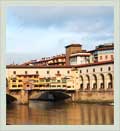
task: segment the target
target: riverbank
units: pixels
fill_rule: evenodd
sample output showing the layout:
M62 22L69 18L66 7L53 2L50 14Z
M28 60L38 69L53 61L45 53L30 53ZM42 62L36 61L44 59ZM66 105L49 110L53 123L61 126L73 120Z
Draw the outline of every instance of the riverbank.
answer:
M71 101L74 103L85 104L97 104L110 105L114 105L114 101L112 100L103 100L105 101L97 100L79 100L75 101Z
M71 94L71 101L73 102L80 103L95 104L93 103L98 104L109 104L114 105L114 93L112 92L105 91L107 92L76 92L73 94Z

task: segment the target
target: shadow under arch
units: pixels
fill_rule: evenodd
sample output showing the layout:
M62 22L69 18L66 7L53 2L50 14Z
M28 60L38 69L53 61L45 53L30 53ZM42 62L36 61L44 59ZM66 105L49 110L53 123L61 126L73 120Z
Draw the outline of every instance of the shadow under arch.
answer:
M6 94L9 90L9 86L8 88L9 84L7 76L6 79Z
M99 90L102 91L105 89L105 79L104 74L100 73L102 74L99 74L100 79L99 77L100 84L99 85Z
M86 86L85 90L88 91L90 90L90 76L89 75L85 75L85 81L86 79L85 83L86 81Z
M107 85L106 89L108 90L112 90L113 88L113 77L111 73L108 73L106 76L107 81Z
M83 76L81 75L79 76L80 82L80 91L83 91Z
M94 73L92 76L93 85L92 83L92 91L96 91L97 89L97 77Z

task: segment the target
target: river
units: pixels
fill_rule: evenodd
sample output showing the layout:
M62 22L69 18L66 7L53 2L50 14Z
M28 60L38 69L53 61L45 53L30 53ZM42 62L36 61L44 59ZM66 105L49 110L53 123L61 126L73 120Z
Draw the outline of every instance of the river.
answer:
M99 125L103 124L108 125L114 124L114 106L110 105L91 104L85 104L66 102L52 102L34 101L30 101L29 103L29 107L28 105L24 105L12 104L7 106L7 123L14 125Z

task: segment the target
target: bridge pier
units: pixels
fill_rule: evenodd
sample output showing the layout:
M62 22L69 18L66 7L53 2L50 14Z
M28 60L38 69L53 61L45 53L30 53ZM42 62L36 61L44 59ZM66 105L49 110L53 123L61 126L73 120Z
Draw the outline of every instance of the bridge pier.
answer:
M29 104L29 95L27 90L22 89L20 92L20 97L19 104Z
M71 99L73 102L78 100L79 98L79 91L77 89L75 92L71 94Z

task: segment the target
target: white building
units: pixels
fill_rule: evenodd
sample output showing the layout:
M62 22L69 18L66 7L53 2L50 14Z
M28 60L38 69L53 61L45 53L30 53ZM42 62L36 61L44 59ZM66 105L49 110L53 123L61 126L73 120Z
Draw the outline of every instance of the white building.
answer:
M71 54L70 57L70 65L75 65L86 64L90 63L90 57L91 53L74 53L76 54Z

